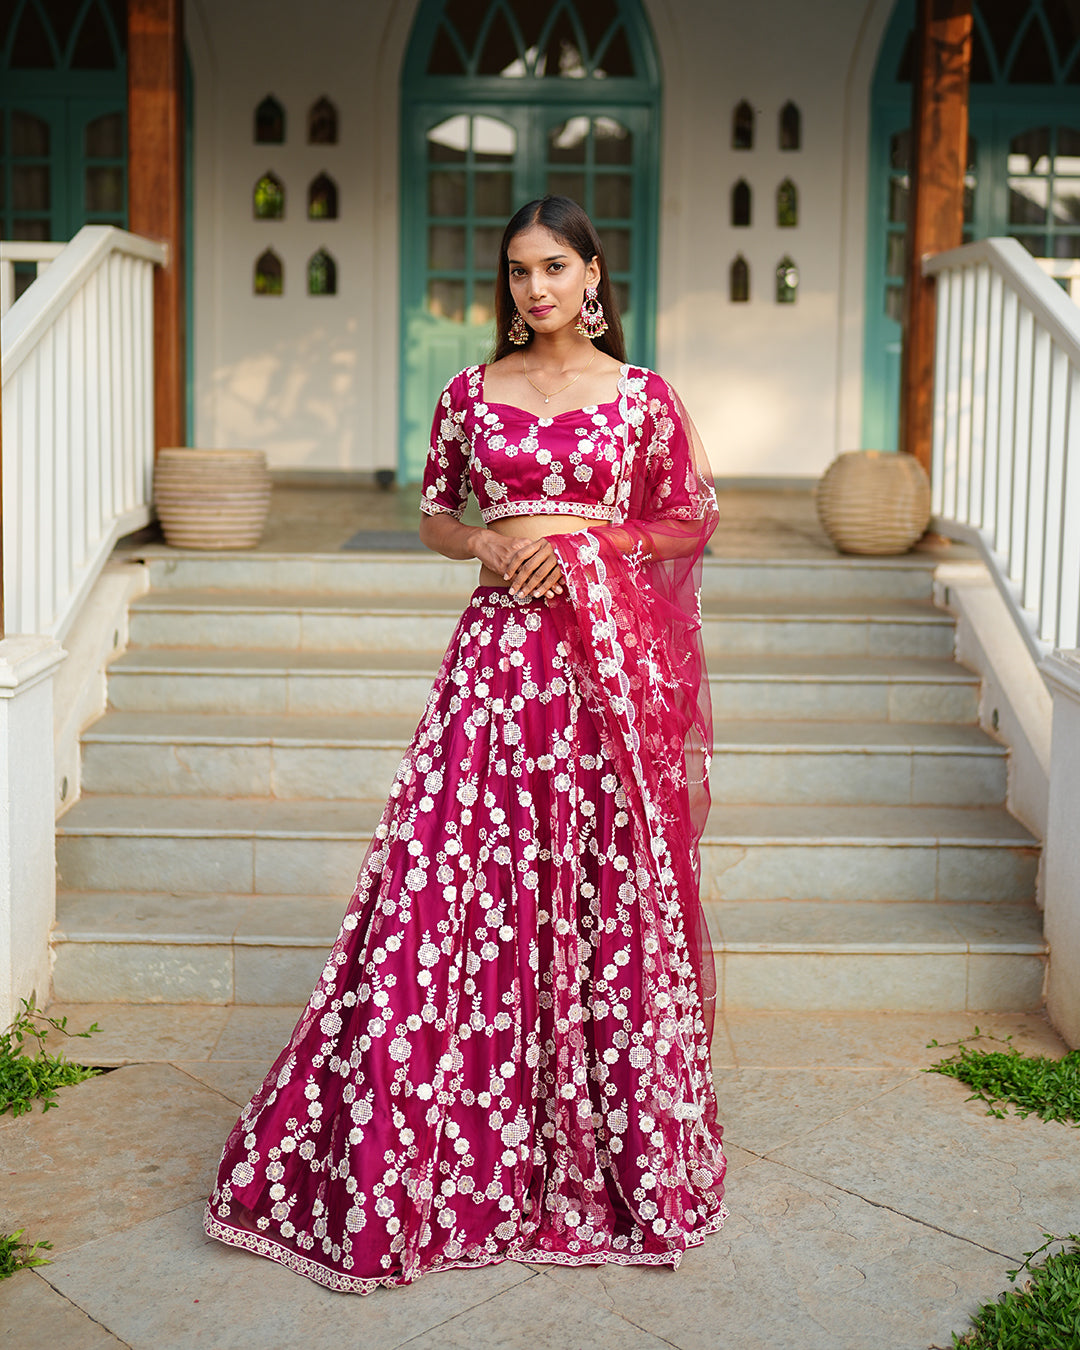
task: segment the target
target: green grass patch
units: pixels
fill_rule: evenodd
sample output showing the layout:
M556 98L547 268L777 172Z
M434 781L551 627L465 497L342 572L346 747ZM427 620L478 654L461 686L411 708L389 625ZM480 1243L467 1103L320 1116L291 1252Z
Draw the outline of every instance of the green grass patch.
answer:
M987 1102L988 1114L1001 1118L1009 1113L1007 1107L1011 1105L1022 1118L1034 1113L1042 1119L1080 1126L1080 1050L1074 1050L1060 1059L1024 1055L1010 1043L1012 1038L984 1037L1006 1047L1002 1050L971 1049L967 1042L983 1036L977 1026L972 1037L942 1046L934 1039L928 1047L945 1048L957 1047L957 1053L925 1070L953 1077L975 1089L969 1099Z
M40 1241L32 1245L23 1240L24 1229L11 1234L0 1234L0 1279L12 1276L18 1269L50 1264L49 1259L38 1255L40 1251L52 1249L52 1242Z
M32 1111L34 1102L41 1101L43 1111L56 1104L56 1089L83 1081L100 1073L100 1069L87 1067L68 1061L62 1053L53 1053L46 1046L47 1037L54 1033L85 1039L100 1031L96 1021L86 1032L72 1033L66 1030L67 1018L50 1018L36 1008L35 1000L21 1000L22 1010L0 1037L0 1116L9 1110L16 1116Z
M1013 1284L1024 1271L1029 1277L1023 1287L1005 1291L996 1300L984 1304L971 1319L971 1328L965 1333L952 1335L953 1350L1080 1350L1080 1246L1080 1236L1074 1233L1063 1239L1044 1233L1047 1240L1037 1251L1025 1253L1025 1262L1016 1270L1007 1272ZM1032 1262L1059 1241L1069 1243L1037 1265Z

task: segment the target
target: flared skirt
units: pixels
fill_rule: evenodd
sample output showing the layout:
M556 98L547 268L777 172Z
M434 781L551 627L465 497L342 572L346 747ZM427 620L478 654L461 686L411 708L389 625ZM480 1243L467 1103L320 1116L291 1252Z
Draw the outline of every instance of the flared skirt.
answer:
M658 900L595 714L586 704L544 602L520 602L502 588L480 587L457 627L362 867L337 940L292 1036L228 1137L205 1221L211 1236L269 1257L333 1289L359 1293L411 1281L426 1271L502 1261L671 1264L723 1221L723 1156L699 994L687 966L678 910Z

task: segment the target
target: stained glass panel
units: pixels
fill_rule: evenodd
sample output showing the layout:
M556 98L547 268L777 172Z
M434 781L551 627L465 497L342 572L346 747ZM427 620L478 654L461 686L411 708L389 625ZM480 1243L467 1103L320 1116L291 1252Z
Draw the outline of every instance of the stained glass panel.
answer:
M732 136L732 148L741 150L753 148L755 117L754 111L750 104L744 100L737 105L733 113Z
M283 291L283 265L281 260L273 250L267 250L256 260L254 276L254 291L256 295L281 295Z
M749 265L744 257L740 254L732 262L729 271L729 298L732 303L747 303L750 298L750 276Z
M752 192L748 183L744 180L739 180L733 187L731 195L731 226L736 227L749 227L752 222Z
M255 218L265 220L284 219L285 200L284 187L281 181L272 173L267 173L260 178L255 186L253 196L253 209Z
M311 182L308 191L308 216L312 219L337 219L339 213L337 184L327 174L321 174Z
M799 150L801 146L801 114L799 109L794 103L788 101L781 110L779 118L779 149L784 150Z
M798 225L798 193L795 184L789 179L785 179L777 189L776 207L778 228L791 228Z
M338 115L335 106L329 99L322 97L310 108L308 116L308 144L322 144L331 145L338 143Z
M796 303L799 281L799 275L797 267L789 256L785 256L776 267L776 302L782 304Z
M281 104L272 96L268 95L258 106L255 112L255 122L254 139L256 143L273 144L283 143L285 139L285 112Z
M337 294L337 270L336 263L330 254L324 249L319 249L308 262L308 294L315 296Z

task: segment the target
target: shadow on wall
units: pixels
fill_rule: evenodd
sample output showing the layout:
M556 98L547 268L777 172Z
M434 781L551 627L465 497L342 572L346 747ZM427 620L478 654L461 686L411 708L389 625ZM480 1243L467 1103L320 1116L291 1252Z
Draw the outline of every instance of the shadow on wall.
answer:
M292 333L263 352L217 367L198 409L202 419L215 429L216 448L252 447L266 451L270 468L306 468L332 470L353 470L373 467L373 410L367 372L360 371L359 322L352 318L343 333L316 327L305 334Z
M673 381L697 424L716 476L819 475L836 454L837 392L837 296L833 293L800 290L795 305L777 305L771 296L752 293L750 304L731 305L726 291L699 291L662 310L659 321L660 373Z

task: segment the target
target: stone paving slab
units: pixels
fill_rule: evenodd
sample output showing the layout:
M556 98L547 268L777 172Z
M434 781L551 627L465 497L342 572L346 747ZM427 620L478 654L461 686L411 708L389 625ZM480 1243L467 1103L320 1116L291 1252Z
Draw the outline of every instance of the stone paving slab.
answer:
M732 1216L719 1234L686 1255L678 1273L608 1267L552 1270L552 1278L561 1288L589 1297L682 1350L713 1350L722 1345L740 1350L924 1350L932 1344L950 1345L950 1330L961 1328L978 1303L1004 1286L1009 1260L766 1160L737 1171L728 1190Z
M35 1269L21 1271L0 1285L0 1344L22 1350L106 1350L119 1350L125 1344L52 1287Z
M774 1151L774 1159L822 1180L996 1250L1020 1255L1041 1245L1043 1231L1064 1235L1080 1227L1080 1130L1063 1123L1009 1115L1001 1120L987 1115L984 1103L968 1100L970 1089L952 1078L925 1074Z
M225 1135L294 1025L298 1008L142 1008L61 1006L74 1030L98 1019L110 1054L128 1066L62 1092L57 1110L0 1122L0 1223L54 1241L53 1263L0 1283L0 1333L19 1350L185 1350L198 1345L220 1350L383 1350L508 1347L542 1350L716 1350L920 1350L948 1345L978 1304L1009 1286L1005 1273L1049 1231L1074 1232L1080 1218L1080 1131L1030 1118L989 1119L962 1084L919 1070L948 1051L926 1049L926 1041L971 1035L975 1022L1027 1050L1060 1055L1066 1049L1041 1017L992 1015L822 1015L733 1014L717 1020L714 1057L729 1166L726 1228L686 1255L680 1269L502 1265L425 1277L413 1285L363 1298L332 1293L262 1258L212 1242L201 1231L202 1206Z
M111 1238L135 1224L208 1193L224 1141L238 1114L233 1103L169 1064L130 1065L75 1086L59 1089L56 1108L22 1116L0 1131L0 1173L4 1178L0 1212L4 1232L24 1228L29 1240L49 1239L58 1256L94 1239Z

